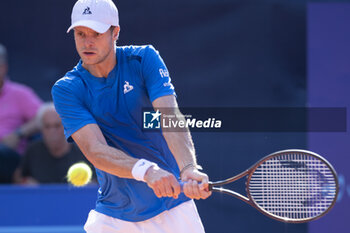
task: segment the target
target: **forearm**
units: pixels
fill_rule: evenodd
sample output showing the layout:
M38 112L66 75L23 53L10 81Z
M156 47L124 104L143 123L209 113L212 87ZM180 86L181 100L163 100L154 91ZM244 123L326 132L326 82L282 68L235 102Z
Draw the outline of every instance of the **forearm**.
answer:
M185 167L191 164L196 168L197 164L194 145L190 132L187 128L174 128L169 130L163 130L163 135L167 143L170 150L174 156L176 160L179 167L180 171ZM171 112L165 113L169 115L174 116L172 121L185 121L184 117L178 108L170 109Z
M14 171L12 179L14 183L18 184L22 183L23 179L22 173L22 169L18 168L17 167L15 171Z
M186 166L190 164L197 165L196 157L195 154L195 150L192 138L189 131L187 130L184 132L163 132L164 137L167 143L170 150L174 156L176 160L179 167L180 171Z
M34 133L39 132L39 128L37 123L35 119L32 120L24 124L20 127L16 129L12 132L4 137L1 142L2 143L10 148L14 149L15 150L18 146L19 143L22 138L26 138L32 136Z
M95 124L90 124L85 126L73 134L72 135L73 140L75 141L82 152L91 163L97 168L111 174L119 177L128 178L133 178L131 171L134 165L138 160L138 159L133 158L122 151L112 147L108 146L108 145L99 127Z
M197 199L197 200L202 198L205 199L211 195L211 193L208 189L208 185L209 179L207 175L199 171L197 163L195 154L195 150L192 138L188 129L183 130L174 130L179 132L163 132L165 138L169 147L175 158L178 164L180 171L180 179L184 182L183 191L187 197ZM179 112L174 115L176 116L180 116L180 120L184 120L182 114Z
M163 127L162 131L165 139L170 150L174 156L176 160L179 167L180 171L186 166L190 164L197 165L194 146L192 138L189 130L185 128L170 128L164 129ZM183 116L178 107L175 97L171 95L157 98L152 104L155 110L160 110L161 113L171 117L173 121L181 122L185 120Z
M31 120L22 125L18 130L20 131L21 135L25 137L29 137L34 134L38 132L39 132L39 126L37 121L35 118Z
M122 151L109 146L104 144L101 144L94 146L94 149L84 153L88 160L97 168L113 175L124 178L129 178L133 179L132 172L131 172L134 165L138 160L128 155Z

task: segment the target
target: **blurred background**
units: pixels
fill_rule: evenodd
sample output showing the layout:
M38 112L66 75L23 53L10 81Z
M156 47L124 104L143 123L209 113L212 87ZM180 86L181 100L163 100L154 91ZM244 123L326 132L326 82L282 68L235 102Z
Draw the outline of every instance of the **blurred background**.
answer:
M118 45L135 45L152 44L160 53L168 68L178 96L179 105L185 107L349 107L350 95L348 91L350 70L349 66L350 12L350 1L327 1L309 2L305 0L186 0L171 1L114 0L119 10L121 30ZM204 133L193 133L199 162L212 180L223 179L243 171L262 157L277 150L292 148L309 149L323 155L334 165L340 176L341 198L327 216L309 224L286 224L269 219L253 208L238 200L215 193L207 200L196 202L207 233L253 232L286 233L313 233L330 232L336 224L338 232L348 232L345 222L350 216L346 211L349 207L350 175L346 165L350 160L347 155L350 150L348 133L266 132L252 132ZM78 63L79 57L75 50L73 34L65 34L70 24L70 16L75 0L31 0L12 0L0 2L0 43L7 47L10 80L27 85L44 101L51 101L51 86ZM65 184L32 186L9 184L2 184L0 188L0 232L81 232L89 210L94 207L97 189L95 184L78 190ZM244 180L230 187L245 194Z

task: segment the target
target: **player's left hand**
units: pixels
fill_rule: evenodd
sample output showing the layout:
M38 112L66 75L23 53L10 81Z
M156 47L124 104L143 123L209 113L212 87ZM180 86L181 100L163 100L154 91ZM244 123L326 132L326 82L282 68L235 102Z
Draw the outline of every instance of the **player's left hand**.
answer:
M183 188L184 194L189 198L198 200L200 199L204 199L208 198L211 194L212 193L209 189L209 183L208 185L209 180L208 176L204 173L200 172L197 168L193 167L189 168L187 168L181 175L181 179L184 183Z

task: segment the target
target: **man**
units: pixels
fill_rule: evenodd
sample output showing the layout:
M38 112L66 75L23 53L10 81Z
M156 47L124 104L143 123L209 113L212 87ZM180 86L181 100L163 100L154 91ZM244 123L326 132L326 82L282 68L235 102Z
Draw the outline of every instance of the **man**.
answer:
M66 175L69 167L75 163L86 160L78 148L74 145L68 143L65 139L63 127L60 119L54 107L53 103L45 103L39 110L37 117L37 120L41 130L43 140L38 140L30 145L22 159L22 162L20 166L16 171L14 179L16 183L25 184L54 183L67 183Z
M6 48L0 44L0 116L0 142L12 149L18 149L19 152L23 152L25 148L18 148L21 139L31 136L33 134L38 132L38 127L35 120L35 116L42 102L38 96L28 87L21 84L10 81L7 77L8 65Z
M21 84L10 81L7 76L8 69L7 54L6 48L0 44L0 183L12 183L12 175L14 170L18 164L20 158L19 154L23 153L25 149L25 139L38 132L38 127L35 120L35 116L41 104L41 101L37 95L29 88Z
M52 93L55 105L64 125L66 137L69 141L74 140L87 158L95 166L100 186L96 208L90 212L85 228L88 233L109 232L153 232L205 232L192 199L206 199L211 193L208 189L208 176L197 169L194 146L189 132L146 132L142 130L142 107L148 107L173 109L168 111L178 115L174 89L171 83L166 67L158 53L152 46L138 46L116 47L120 29L117 8L111 0L78 0L72 9L72 24L68 30L74 29L74 35L76 48L81 60L75 68L69 72L53 86ZM184 193L181 193L178 177L185 182Z

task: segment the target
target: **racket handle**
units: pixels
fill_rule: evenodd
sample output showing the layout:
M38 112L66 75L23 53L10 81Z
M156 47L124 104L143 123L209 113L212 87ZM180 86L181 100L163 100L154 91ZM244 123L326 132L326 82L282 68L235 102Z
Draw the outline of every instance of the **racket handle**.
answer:
M181 194L182 193L184 192L184 188L183 190L185 182L183 181L179 181L180 186L181 190Z
M185 191L183 189L185 183L187 183L183 181L179 181L180 186L181 190L181 192ZM212 188L213 186L211 182L209 182L209 191L212 191Z

